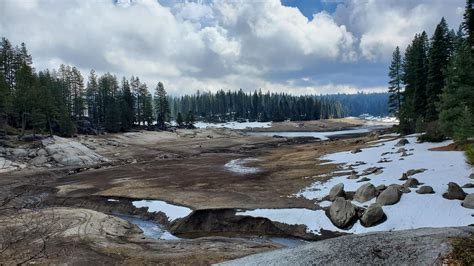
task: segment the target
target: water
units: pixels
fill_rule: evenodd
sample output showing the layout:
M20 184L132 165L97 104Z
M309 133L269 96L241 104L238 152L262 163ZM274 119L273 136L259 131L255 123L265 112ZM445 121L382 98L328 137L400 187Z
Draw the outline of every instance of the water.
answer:
M310 132L312 131L306 132L289 132L285 131L279 132L247 132L248 135L253 136L276 136L292 138L293 137L311 137L318 138L322 140L328 140L329 137L346 135L368 133L376 129L385 128L383 127L365 127L363 128L357 128L346 130L333 131L323 132Z
M136 225L143 231L144 235L150 238L162 240L178 240L179 238L173 235L169 232L165 230L162 226L155 222L142 219L135 217L123 215L116 215L119 217L130 222L131 223Z

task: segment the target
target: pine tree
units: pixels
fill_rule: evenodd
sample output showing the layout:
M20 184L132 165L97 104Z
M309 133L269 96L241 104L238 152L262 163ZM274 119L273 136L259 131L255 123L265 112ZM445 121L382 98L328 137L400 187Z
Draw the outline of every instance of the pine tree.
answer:
M168 100L166 94L166 92L164 88L163 83L159 82L158 83L155 92L154 98L155 100L155 109L157 121L157 126L161 129L165 129L166 127L165 122L168 121L169 114L170 112Z
M392 62L389 68L389 75L390 79L389 84L389 94L390 92L389 101L389 112L394 115L398 115L401 107L402 101L402 87L401 89L403 75L402 70L402 61L398 45L392 55Z
M177 127L181 128L182 126L183 128L183 121L184 123L181 112L178 112L176 120Z
M449 39L449 30L444 17L437 26L432 38L431 47L429 51L429 60L427 88L426 90L427 94L426 119L427 122L438 120L438 113L437 106L442 89L445 85L445 75L446 67L448 63L451 43Z

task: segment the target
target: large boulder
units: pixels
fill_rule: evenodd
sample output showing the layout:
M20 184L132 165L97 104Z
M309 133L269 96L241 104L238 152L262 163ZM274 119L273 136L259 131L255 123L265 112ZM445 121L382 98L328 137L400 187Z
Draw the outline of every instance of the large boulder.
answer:
M356 218L357 213L354 205L350 201L345 199L339 196L333 203L330 207L329 212L329 217L333 224L340 228L346 228L352 225L356 221L357 217Z
M421 194L431 194L435 193L432 187L430 186L421 186L417 191L416 189L416 193Z
M366 183L357 189L353 199L361 203L368 201L375 197L377 192L375 186L370 183Z
M331 188L330 192L328 197L330 201L334 201L336 198L341 197L345 198L344 184L342 183L340 183Z
M465 198L462 204L463 207L467 208L474 209L474 193L470 193L472 194L468 194Z
M31 160L30 159L30 163L34 165L35 166L39 166L37 167L44 166L44 164L48 161L48 157L41 155L36 157Z
M466 196L466 194L461 187L457 184L453 182L449 182L448 185L448 190L442 196L447 199L452 200L456 199L459 200L464 200Z
M400 191L399 187L398 187L394 185L389 185L385 190L380 193L376 200L377 203L383 206L384 205L392 205L398 203L401 197L402 192Z
M386 217L380 204L374 203L369 206L365 211L363 215L360 220L362 225L366 227L374 226L374 225L378 224L383 221Z
M28 155L28 151L25 149L20 148L16 148L11 150L12 155L16 157L17 158L26 157Z

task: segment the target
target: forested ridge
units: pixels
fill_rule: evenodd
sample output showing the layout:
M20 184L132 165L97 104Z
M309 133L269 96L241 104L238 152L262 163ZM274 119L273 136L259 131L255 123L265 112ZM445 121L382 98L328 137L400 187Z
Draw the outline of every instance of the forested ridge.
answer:
M420 140L439 141L449 137L464 145L470 160L474 162L474 148L472 144L465 144L472 141L474 133L474 19L473 0L467 0L464 16L464 20L457 31L450 29L443 17L435 30L433 36L429 37L426 32L416 34L412 42L406 47L403 57L398 46L395 50L389 71L390 112L399 117L399 131L404 134L427 132L420 137Z
M82 133L96 133L100 131L117 132L130 130L137 127L146 127L150 129L165 129L171 120L176 120L179 127L193 127L194 120L213 121L248 120L257 121L307 120L333 118L370 113L374 115L382 115L386 114L387 94L364 94L348 95L344 94L320 96L311 95L297 96L281 93L263 93L260 89L249 93L242 90L235 91L201 92L180 97L171 97L167 95L164 84L160 82L152 89L153 95L147 85L134 75L129 79L123 77L120 81L114 74L106 73L100 76L92 69L86 79L76 67L63 65L56 70L35 70L32 66L33 60L24 43L19 46L13 46L8 39L2 38L0 48L0 124L10 130L23 135L26 130L32 130L33 134L40 133L58 134L64 136L70 136L77 132Z

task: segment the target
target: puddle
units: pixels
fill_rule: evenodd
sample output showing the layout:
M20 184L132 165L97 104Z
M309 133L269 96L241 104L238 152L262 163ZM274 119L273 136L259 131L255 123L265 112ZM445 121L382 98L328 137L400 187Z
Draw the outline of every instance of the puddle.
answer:
M365 127L363 128L357 128L346 130L335 131L321 132L290 132L286 131L278 132L247 132L247 135L254 136L277 136L290 138L297 137L309 137L318 138L322 140L328 140L330 137L347 135L356 134L368 133L374 130L384 128L386 127Z
M247 174L256 173L260 172L260 168L254 167L245 166L246 163L254 161L255 161L259 160L255 158L246 158L244 159L235 159L230 161L223 166L228 170L228 171L240 174Z
M137 225L143 232L144 235L150 238L162 240L178 240L179 238L171 234L171 233L164 229L164 227L156 222L145 220L135 217L123 215L116 215L116 216L128 221L133 224Z

